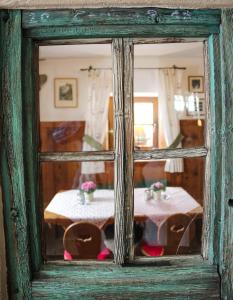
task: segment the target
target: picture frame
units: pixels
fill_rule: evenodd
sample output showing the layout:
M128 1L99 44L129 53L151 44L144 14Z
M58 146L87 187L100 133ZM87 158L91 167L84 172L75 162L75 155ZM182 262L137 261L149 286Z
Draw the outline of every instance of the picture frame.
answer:
M77 107L77 79L75 78L55 78L54 81L54 103L56 108L72 108Z
M187 116L197 117L201 117L205 116L206 109L205 104L206 106L205 98L199 98L198 101L190 102L189 100L186 104L187 112Z
M188 86L189 92L198 93L203 93L204 91L204 77L202 76L189 76L188 79Z

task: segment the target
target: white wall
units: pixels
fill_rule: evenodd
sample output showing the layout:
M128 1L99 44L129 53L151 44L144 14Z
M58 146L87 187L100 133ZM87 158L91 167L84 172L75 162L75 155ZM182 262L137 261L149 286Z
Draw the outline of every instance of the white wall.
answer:
M41 89L40 94L40 121L66 121L85 120L85 115L86 103L88 95L87 85L88 79L88 72L79 71L82 68L87 68L91 65L94 67L112 67L112 63L111 58L84 58L80 59L74 58L76 59L49 59L40 61L40 74L46 74L48 78L46 82ZM183 85L185 90L188 90L188 75L203 75L204 72L203 67L203 62L201 58L175 58L158 59L158 57L137 57L135 60L135 68L140 67L168 67L174 65L187 68L184 74L184 78ZM54 78L68 77L77 78L78 82L78 107L74 108L55 108L54 101ZM135 75L135 81L134 83L135 93L150 93L156 95L157 92L155 82L154 70L136 70Z

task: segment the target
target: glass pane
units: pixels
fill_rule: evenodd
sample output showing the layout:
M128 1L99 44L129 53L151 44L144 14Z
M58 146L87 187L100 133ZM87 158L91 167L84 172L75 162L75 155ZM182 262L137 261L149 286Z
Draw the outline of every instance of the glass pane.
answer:
M45 258L50 260L57 259L64 259L68 260L79 259L96 259L100 260L113 259L112 249L114 233L114 190L113 185L114 179L113 162L43 162L41 165L41 200L43 204L44 221L43 225L44 243L44 254ZM88 223L84 226L80 222ZM79 225L75 225L76 221Z
M40 112L40 152L61 152L112 150L113 148L113 122L112 93L112 69L111 44L89 44L87 45L66 45L44 46L39 46L40 56L39 66L40 82L39 106Z
M205 117L205 107L204 72L203 43L199 42L193 43L152 44L142 44L134 46L134 127L141 126L141 131L145 132L145 125L149 125L153 126L153 135L151 132L149 137L143 133L138 138L138 133L135 129L135 148L138 150L148 150L158 148L166 148L195 147L204 145Z
M169 255L194 254L200 253L201 249L202 220L203 212L203 197L204 175L204 158L185 158L186 159L160 160L135 162L134 169L134 209L135 233L139 232L140 240L135 240L135 253L139 256L147 256L152 257L156 256ZM180 163L184 166L180 173L173 173L167 172L169 165ZM143 235L140 233L143 228Z
M150 125L148 124L153 124L153 103L148 102L148 103L135 102L134 105L134 123L138 125L145 124Z
M152 147L153 145L153 125L135 125L134 127L135 145L136 149L138 146L140 150L141 147Z

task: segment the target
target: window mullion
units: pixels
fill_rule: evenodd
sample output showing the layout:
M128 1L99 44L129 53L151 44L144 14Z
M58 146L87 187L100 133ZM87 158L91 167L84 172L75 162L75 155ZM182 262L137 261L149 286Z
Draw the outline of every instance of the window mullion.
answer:
M125 168L124 172L125 184L125 209L124 213L125 219L125 261L129 261L133 259L134 255L133 238L133 231L134 209L134 181L133 177L134 159L133 151L134 149L134 130L133 107L133 57L134 53L133 48L133 44L131 39L124 39L124 101L125 115L124 113L125 127Z
M125 191L124 177L125 161L124 155L125 151L124 134L124 103L123 80L123 67L124 63L123 50L123 39L113 39L112 45L113 57L113 77L114 109L114 126L115 134L114 138L115 142L115 149L114 172L114 188L115 210L115 217L114 240L114 260L116 264L123 264L125 259L125 224L124 213Z
M114 185L115 201L115 260L116 264L122 264L132 258L133 254L132 248L133 214L133 120L132 95L133 91L132 86L133 67L132 52L132 43L129 43L128 40L118 39L113 39L113 56L114 108L115 148L115 168L114 175L115 181Z

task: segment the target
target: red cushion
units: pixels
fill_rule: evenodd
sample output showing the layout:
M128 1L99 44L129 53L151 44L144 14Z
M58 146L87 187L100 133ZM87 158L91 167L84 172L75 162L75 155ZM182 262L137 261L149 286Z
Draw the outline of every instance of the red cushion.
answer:
M141 245L141 250L142 254L144 254L146 256L162 256L164 253L164 247L162 246L152 246L144 242L142 246Z
M72 260L72 255L66 250L64 250L64 260L68 260L68 261Z
M109 258L109 257L111 253L109 249L107 248L105 248L98 254L97 259L100 260L104 260L108 258Z

